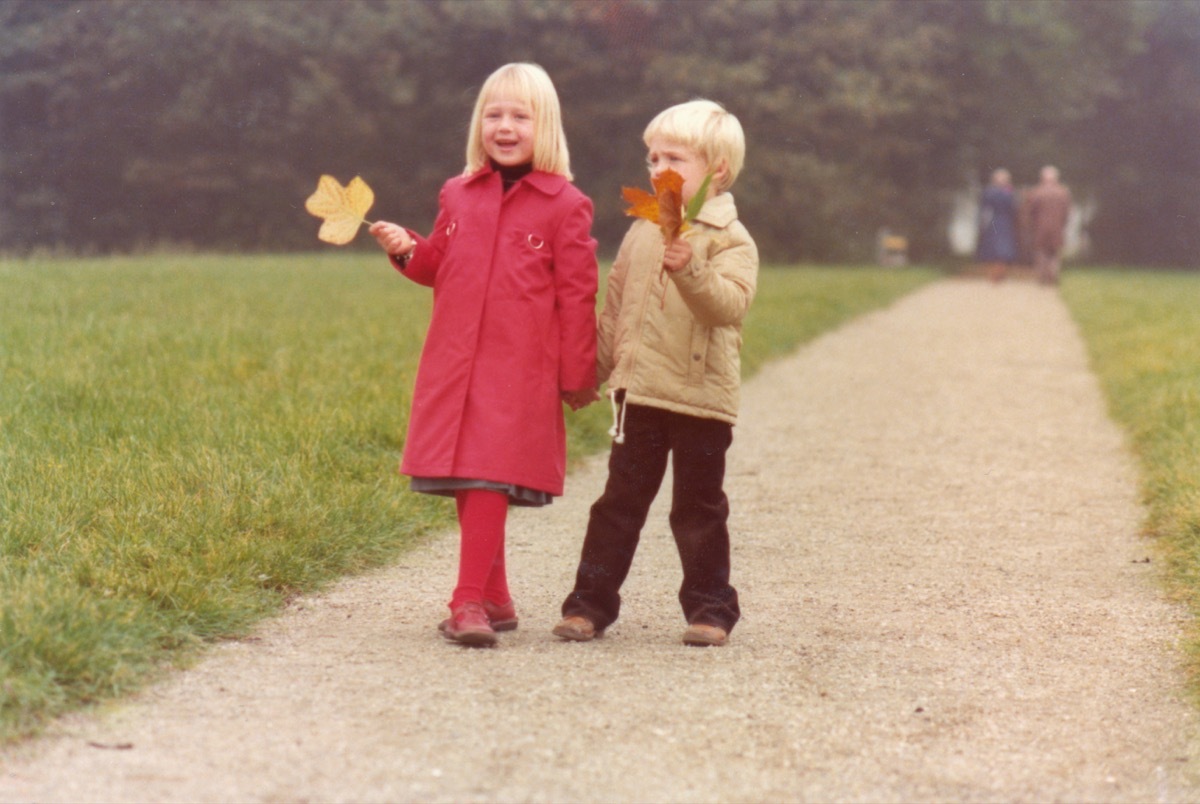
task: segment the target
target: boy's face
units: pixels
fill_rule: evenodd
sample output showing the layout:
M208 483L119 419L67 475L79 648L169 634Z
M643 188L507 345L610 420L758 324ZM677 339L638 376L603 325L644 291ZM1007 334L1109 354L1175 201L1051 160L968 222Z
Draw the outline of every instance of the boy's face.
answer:
M500 165L508 167L522 165L532 161L534 148L534 122L532 108L526 103L502 97L496 97L484 106L482 120L482 138L484 150L488 157Z
M690 201L710 171L709 166L703 156L694 149L660 137L656 137L649 140L647 162L651 177L655 178L670 167L682 176L684 180L682 196L685 205ZM711 183L707 194L711 197L714 191Z

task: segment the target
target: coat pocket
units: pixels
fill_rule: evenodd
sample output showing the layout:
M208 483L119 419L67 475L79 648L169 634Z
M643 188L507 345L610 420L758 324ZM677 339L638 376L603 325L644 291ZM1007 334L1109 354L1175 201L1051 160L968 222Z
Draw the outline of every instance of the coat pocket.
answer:
M553 259L552 246L544 235L534 230L519 228L510 231L504 240L505 252L497 255L497 264L504 267L497 289L505 298L527 300L553 298Z
M455 218L430 233L429 240L431 246L440 250L443 255L449 254L452 247L457 239L456 235L458 227L458 222Z

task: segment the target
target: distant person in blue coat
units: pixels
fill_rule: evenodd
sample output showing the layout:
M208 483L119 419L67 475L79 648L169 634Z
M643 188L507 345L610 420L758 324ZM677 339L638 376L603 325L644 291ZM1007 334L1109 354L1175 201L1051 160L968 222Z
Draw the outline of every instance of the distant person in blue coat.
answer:
M1017 203L1009 171L1001 168L994 171L989 184L982 193L979 208L979 231L976 255L976 262L982 266L993 282L1000 282L1006 277L1008 267L1017 260Z

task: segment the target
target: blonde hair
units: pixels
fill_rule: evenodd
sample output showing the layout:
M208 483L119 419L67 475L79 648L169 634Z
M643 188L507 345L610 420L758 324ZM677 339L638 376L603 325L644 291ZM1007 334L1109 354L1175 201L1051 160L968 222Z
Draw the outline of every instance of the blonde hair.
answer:
M713 180L716 190L723 192L731 187L744 165L745 153L745 136L739 120L719 104L710 100L698 99L670 107L657 115L646 128L643 138L648 147L652 139L661 138L695 150L704 157L710 169L714 169L724 160L728 172L722 181Z
M472 174L488 163L482 133L484 107L498 98L526 103L530 106L534 119L534 136L533 169L559 174L571 180L568 151L558 96L549 75L540 66L530 63L510 63L494 71L482 85L473 111L467 145L465 174Z

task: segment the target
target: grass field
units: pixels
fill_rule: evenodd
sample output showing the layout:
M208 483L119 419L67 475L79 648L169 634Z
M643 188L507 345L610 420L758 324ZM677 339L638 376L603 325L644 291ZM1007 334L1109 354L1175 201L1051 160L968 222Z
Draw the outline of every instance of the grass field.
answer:
M429 532L452 525L448 502L410 493L395 470L404 435L411 384L431 302L428 291L400 279L378 257L340 253L317 256L226 257L182 256L117 259L0 261L0 740L32 732L57 713L132 691L164 667L184 665L206 641L238 636L296 594L308 592L337 577L386 562ZM935 276L930 270L765 269L746 333L746 371L861 312L886 303ZM607 406L597 405L569 418L573 458L606 446Z
M1188 603L1195 614L1200 615L1200 274L1074 270L1067 272L1062 292L1088 344L1092 365L1103 384L1113 417L1124 427L1140 462L1143 500L1149 510L1145 531L1159 544L1169 568L1172 590ZM1200 694L1200 616L1194 618L1189 645L1194 693Z

